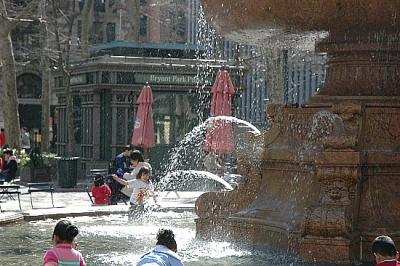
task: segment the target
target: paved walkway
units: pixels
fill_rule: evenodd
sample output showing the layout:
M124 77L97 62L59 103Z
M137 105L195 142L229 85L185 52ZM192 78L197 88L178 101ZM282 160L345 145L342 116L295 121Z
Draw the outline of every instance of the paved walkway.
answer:
M18 199L6 199L3 197L0 201L1 210L0 215L0 224L10 223L21 220L34 220L50 218L60 218L70 216L92 216L114 214L127 213L129 206L122 203L118 205L100 206L93 206L86 192L54 192L54 209L52 206L50 193L44 192L32 193L33 208L31 207L30 198L26 187L21 187L21 203L22 211L19 210ZM204 192L160 192L158 200L161 211L174 211L181 212L194 210L195 200Z

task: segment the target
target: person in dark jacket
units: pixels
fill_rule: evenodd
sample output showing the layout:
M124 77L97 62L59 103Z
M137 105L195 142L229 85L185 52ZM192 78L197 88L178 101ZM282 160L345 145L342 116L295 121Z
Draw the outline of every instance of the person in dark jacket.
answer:
M16 174L18 166L16 158L13 154L12 150L7 150L4 152L5 158L2 169L0 171L0 180L3 180L7 182L11 182L16 176Z
M399 253L397 250L394 242L390 237L386 236L380 236L376 238L375 239L372 244L372 252L375 258L376 264L376 266L396 266L400 265L398 261L399 257Z
M113 164L113 168L111 172L121 178L124 174L125 173L130 171L131 163L130 157L132 152L132 150L129 146L125 146L123 149L122 153L118 154L115 158ZM130 198L126 196L120 192L123 187L123 185L112 179L109 185L109 186L112 192L111 198L110 200L112 205L114 205L118 203L121 199L125 199L126 200Z
M123 149L122 153L118 154L115 158L114 163L114 174L117 174L118 176L118 170L121 172L122 169L123 173L131 171L130 170L130 166L131 162L130 158L132 151L133 150L129 147L131 146L125 146Z
M172 230L164 229L160 229L157 235L157 241L156 245L153 250L142 256L138 263L135 265L140 266L149 265L170 266L181 266L185 265L181 262L181 258L177 254L177 245L175 239L174 234Z

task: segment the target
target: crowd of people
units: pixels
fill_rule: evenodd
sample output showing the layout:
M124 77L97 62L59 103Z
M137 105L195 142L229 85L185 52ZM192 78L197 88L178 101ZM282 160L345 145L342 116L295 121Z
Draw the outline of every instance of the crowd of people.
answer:
M104 177L100 175L96 175L94 179L94 185L92 189L92 194L95 200L95 204L116 204L121 197L122 197L130 201L130 214L140 213L146 210L148 206L157 207L157 196L154 190L154 187L150 179L152 168L150 164L144 160L142 153L138 150L133 150L128 146L126 146L121 153L117 155L114 161L112 169L112 181L108 184L105 182ZM153 198L155 204L148 204L150 198Z
M69 221L67 220L60 220L55 227L52 236L52 240L54 247L48 250L43 257L43 266L57 266L61 265L82 266L86 265L84 258L80 252L76 248L76 244L74 241L79 232L78 228ZM169 266L183 266L182 260L177 253L178 250L177 245L173 231L168 229L160 229L157 234L157 241L155 247L151 250L143 255L136 264L138 266L152 265ZM377 266L399 266L399 253L393 240L388 236L379 236L373 240L371 250Z

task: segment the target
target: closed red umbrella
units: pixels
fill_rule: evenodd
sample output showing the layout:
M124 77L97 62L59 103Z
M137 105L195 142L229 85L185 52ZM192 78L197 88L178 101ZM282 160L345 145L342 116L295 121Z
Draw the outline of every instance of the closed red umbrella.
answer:
M152 110L153 96L151 87L147 84L142 90L137 101L138 105L138 111L136 117L131 143L135 146L145 148L150 148L155 146L154 139L154 128L153 123Z
M231 116L232 114L231 107L232 109L232 94L234 94L235 90L227 70L219 70L217 74L216 79L212 88L211 114L212 117L219 116ZM204 147L208 152L221 153L233 152L234 148L233 130L231 122L229 121L218 119L209 124Z

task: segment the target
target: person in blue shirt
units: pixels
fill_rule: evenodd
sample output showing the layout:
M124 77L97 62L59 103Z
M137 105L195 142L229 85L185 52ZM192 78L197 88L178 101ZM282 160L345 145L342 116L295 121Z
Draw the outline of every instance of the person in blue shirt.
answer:
M123 149L122 153L118 154L115 158L110 173L117 175L118 177L122 177L125 173L130 171L131 163L130 157L131 157L132 150L129 145L128 145L123 148ZM127 199L127 197L121 193L120 194L120 190L124 187L121 184L113 180L109 184L109 186L112 192L110 200L111 205L116 205L122 199Z
M123 171L123 173L128 172L130 171L130 167L131 161L130 163L130 158L132 151L133 150L129 147L131 146L125 146L123 149L122 153L119 154L115 157L114 162L114 174L117 174L118 176L118 170L119 172Z
M142 256L138 263L135 265L140 266L149 265L170 266L181 266L185 265L181 262L181 258L177 254L177 246L174 234L172 230L164 229L160 229L157 235L157 241L156 245L154 249Z

